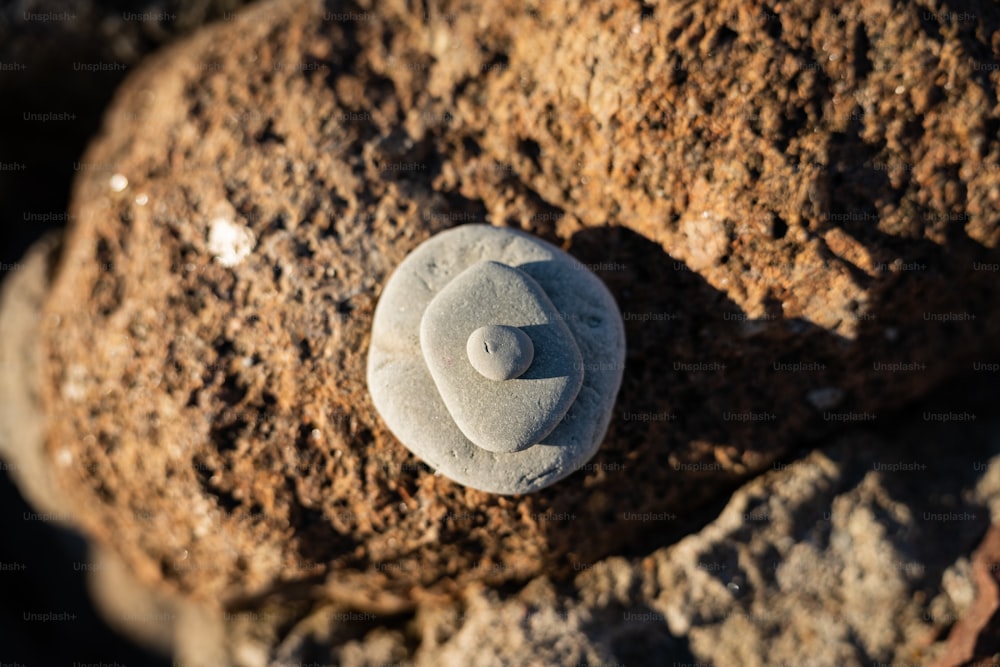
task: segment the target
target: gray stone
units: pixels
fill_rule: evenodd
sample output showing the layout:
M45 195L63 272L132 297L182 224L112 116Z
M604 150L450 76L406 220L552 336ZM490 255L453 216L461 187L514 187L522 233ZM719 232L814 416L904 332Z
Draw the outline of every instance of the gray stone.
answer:
M534 356L534 347L530 337L519 328L505 325L488 325L475 330L468 338L466 352L472 366L483 376L496 381L510 380L521 376L530 366Z
M368 361L368 382L373 402L390 429L408 449L440 473L461 484L493 493L515 494L532 492L553 484L584 465L598 449L609 424L624 365L624 325L613 298L599 278L571 256L548 243L519 231L483 225L463 225L436 235L412 251L387 281L374 315ZM492 381L477 372L467 356L468 338L477 328L493 324L521 327L531 340L535 356L525 373L513 380ZM524 442L510 436L521 429L548 433L519 451L491 451L476 443L460 427L439 386L456 382L456 371L477 389L465 391L465 406L452 401L466 426L485 447ZM547 373L556 376L559 396L573 394L567 409L549 388L542 421L522 418L521 387L549 380ZM445 291L469 268L484 262L491 263L468 275L482 279L485 272L497 279L474 289L461 283ZM548 318L538 325L515 319L515 304L533 304ZM515 292L499 291L488 298L455 296L506 283ZM578 356L567 362L574 347L558 350L552 344L568 333ZM481 387L493 387L495 403L476 398ZM492 419L497 431L486 436L477 419ZM466 310L481 313L479 322L468 321ZM572 391L574 373L582 374L578 391ZM439 332L447 341L430 340ZM498 391L508 384L512 392Z
M44 448L44 413L38 399L44 393L41 383L44 361L37 341L42 305L49 286L60 241L59 235L52 233L36 243L20 262L22 267L7 274L0 286L0 370L0 445L0 459L25 498L38 511L61 523L73 526L72 507L54 477L52 466ZM65 457L58 457L59 463L65 463Z
M523 450L539 442L555 429L578 394L583 378L582 360L572 335L541 287L523 271L492 261L474 264L449 283L429 304L421 321L421 342L424 359L448 411L463 434L476 445L491 452L510 453ZM500 383L485 377L471 364L467 355L467 343L472 333L484 325L501 323L517 327L529 338L534 351L531 367L519 378Z

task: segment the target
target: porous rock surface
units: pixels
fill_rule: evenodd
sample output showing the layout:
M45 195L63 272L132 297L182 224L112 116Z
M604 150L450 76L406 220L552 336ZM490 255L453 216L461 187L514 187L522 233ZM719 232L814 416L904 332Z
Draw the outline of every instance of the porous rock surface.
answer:
M1000 588L1000 552L995 545L1000 516L1000 424L995 419L927 427L926 412L989 415L997 382L981 374L963 378L877 428L854 429L798 461L776 462L768 472L734 492L716 519L676 544L639 557L616 557L575 565L572 584L557 584L543 574L513 595L504 596L472 583L453 601L425 601L414 614L388 615L351 611L339 603L318 604L296 597L294 588L223 610L188 600L167 599L137 583L114 551L102 546L91 556L91 589L108 622L142 641L171 650L177 663L196 667L331 664L351 665L598 664L661 665L665 661L719 664L903 664L990 664L989 616L997 610L996 593ZM40 510L68 520L80 511L51 487L49 468L35 464L42 454L38 393L23 390L33 382L31 342L37 336L39 300L47 286L53 245L45 242L25 260L26 270L5 283L0 299L0 361L9 366L0 398L15 409L0 413L1 451L6 469L18 471L18 484ZM981 545L968 555L991 521ZM644 517L659 524L667 517Z
M0 172L0 263L2 274L42 232L64 226L70 181L78 170L102 170L106 165L81 164L78 158L99 126L104 109L121 80L150 52L208 22L234 15L248 0L33 0L22 3L9 3L0 7L0 95L6 103L0 107L0 120L6 129L0 161L6 165ZM51 112L70 115L69 122L38 122L29 116ZM55 211L54 220L25 224L24 214Z
M218 620L214 629L232 646L268 646L271 664L410 665L651 665L693 664L767 666L771 665L884 664L957 666L974 657L988 661L992 652L979 640L982 622L973 629L971 647L959 661L951 649L957 632L1000 582L1000 559L982 561L978 554L994 535L1000 515L1000 422L927 427L917 409L897 416L891 429L856 428L796 461L775 464L769 471L736 491L713 521L671 546L634 558L615 557L577 565L572 582L560 585L542 576L506 597L481 586L469 586L454 604L423 605L412 618L353 617L330 607L315 610L282 636L277 631L284 619L274 615L252 627ZM182 655L195 655L205 636L195 633L179 639ZM940 457L941 448L950 447L953 458ZM235 660L242 667L265 663Z
M400 612L470 584L524 581L545 572L557 581L611 554L651 552L689 530L696 509L799 443L865 411L900 404L982 355L997 332L996 273L1000 187L995 72L977 67L997 59L997 8L977 6L977 21L964 23L893 10L891 3L854 1L751 7L742 3L599 4L449 3L415 10L401 4L266 3L156 55L123 85L86 160L113 164L129 183L115 192L105 173L81 173L73 195L73 219L41 323L48 454L83 526L117 551L138 578L230 608L263 605L270 597L324 599L379 613ZM469 220L522 228L559 245L598 271L623 309L629 352L618 407L605 443L590 465L553 487L523 499L497 497L456 486L417 463L383 426L366 395L364 364L373 309L386 276L420 240ZM244 229L239 246L222 253L207 242L217 227ZM651 523L633 516L673 517Z

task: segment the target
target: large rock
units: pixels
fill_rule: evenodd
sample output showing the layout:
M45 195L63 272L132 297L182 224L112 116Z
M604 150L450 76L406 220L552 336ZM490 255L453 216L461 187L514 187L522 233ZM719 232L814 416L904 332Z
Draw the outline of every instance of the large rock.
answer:
M995 540L1000 508L1000 420L928 428L921 417L925 410L960 406L980 412L987 404L954 387L951 396L939 395L919 408L895 416L886 435L867 427L855 429L797 461L776 463L771 470L736 491L713 521L671 546L638 556L578 564L573 582L559 586L543 576L507 596L473 585L454 604L424 604L413 617L355 616L328 605L308 615L270 649L269 658L281 665L312 661L354 665L401 662L418 666L483 664L776 665L967 664L949 660L957 632L978 616L978 624L965 637L966 657L990 657L976 639L996 605L995 590L980 577L998 579L996 561L983 561L977 543ZM252 629L230 622L224 632L230 646L245 646L286 620L276 616ZM179 642L194 651L200 637L191 635ZM992 594L986 617L979 612ZM952 456L942 458L940 449L950 447Z
M889 3L853 1L832 7L785 5L780 15L750 13L739 3L648 6L622 2L534 9L515 1L469 10L455 3L426 14L389 3L372 9L302 0L265 4L158 54L124 83L86 160L115 166L115 174L82 172L74 190L73 221L42 322L47 450L82 525L116 550L138 578L230 608L251 608L272 596L329 600L373 613L400 613L431 597L457 595L467 584L523 581L542 574L565 581L579 568L615 554L656 551L702 520L697 509L810 437L897 405L985 355L996 337L1000 151L988 139L997 122L991 76L977 66L995 46L996 9L985 10L972 26L893 11ZM437 231L468 220L520 227L560 245L602 275L623 310L630 353L615 418L600 453L582 471L526 499L498 498L451 484L417 463L378 420L366 391L364 364L372 313L384 280L411 249Z
M42 306L49 286L48 274L59 251L58 235L50 235L37 242L19 262L20 268L7 277L0 288L0 456L3 460L3 471L14 480L22 496L49 521L69 526L73 520L54 474L52 462L42 446L44 438L44 410L39 400L44 366L38 341Z

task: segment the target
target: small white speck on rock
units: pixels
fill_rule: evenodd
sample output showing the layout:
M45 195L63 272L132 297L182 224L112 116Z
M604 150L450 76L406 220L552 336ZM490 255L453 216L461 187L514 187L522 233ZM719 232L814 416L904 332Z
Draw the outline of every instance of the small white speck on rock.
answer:
M208 234L208 249L218 262L228 267L236 266L248 256L256 244L256 238L253 232L248 228L235 223L224 217L218 217L211 222Z
M119 193L125 190L128 185L128 181L127 177L119 173L114 173L109 180L109 186L113 192Z

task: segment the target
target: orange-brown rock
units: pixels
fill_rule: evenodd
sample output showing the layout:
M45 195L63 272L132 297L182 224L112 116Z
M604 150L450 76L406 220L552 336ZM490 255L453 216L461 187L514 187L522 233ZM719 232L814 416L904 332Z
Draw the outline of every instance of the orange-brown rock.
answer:
M73 194L72 220L42 326L48 452L84 526L116 551L141 579L230 607L250 607L269 596L330 599L360 608L392 613L477 580L495 586L548 572L556 580L608 555L644 553L672 541L701 519L695 510L818 433L914 397L976 358L998 331L997 290L1000 190L996 72L979 67L997 59L998 12L991 8L970 24L896 11L887 2L665 4L455 3L411 10L398 2L367 6L304 0L261 4L229 23L211 27L153 57L123 84L85 160L113 164L119 176L81 172ZM470 221L519 227L563 247L602 276L624 312L628 350L624 381L607 439L590 466L535 496L505 498L465 489L439 477L408 455L375 414L365 386L365 362L372 312L386 277L413 247L439 230Z

